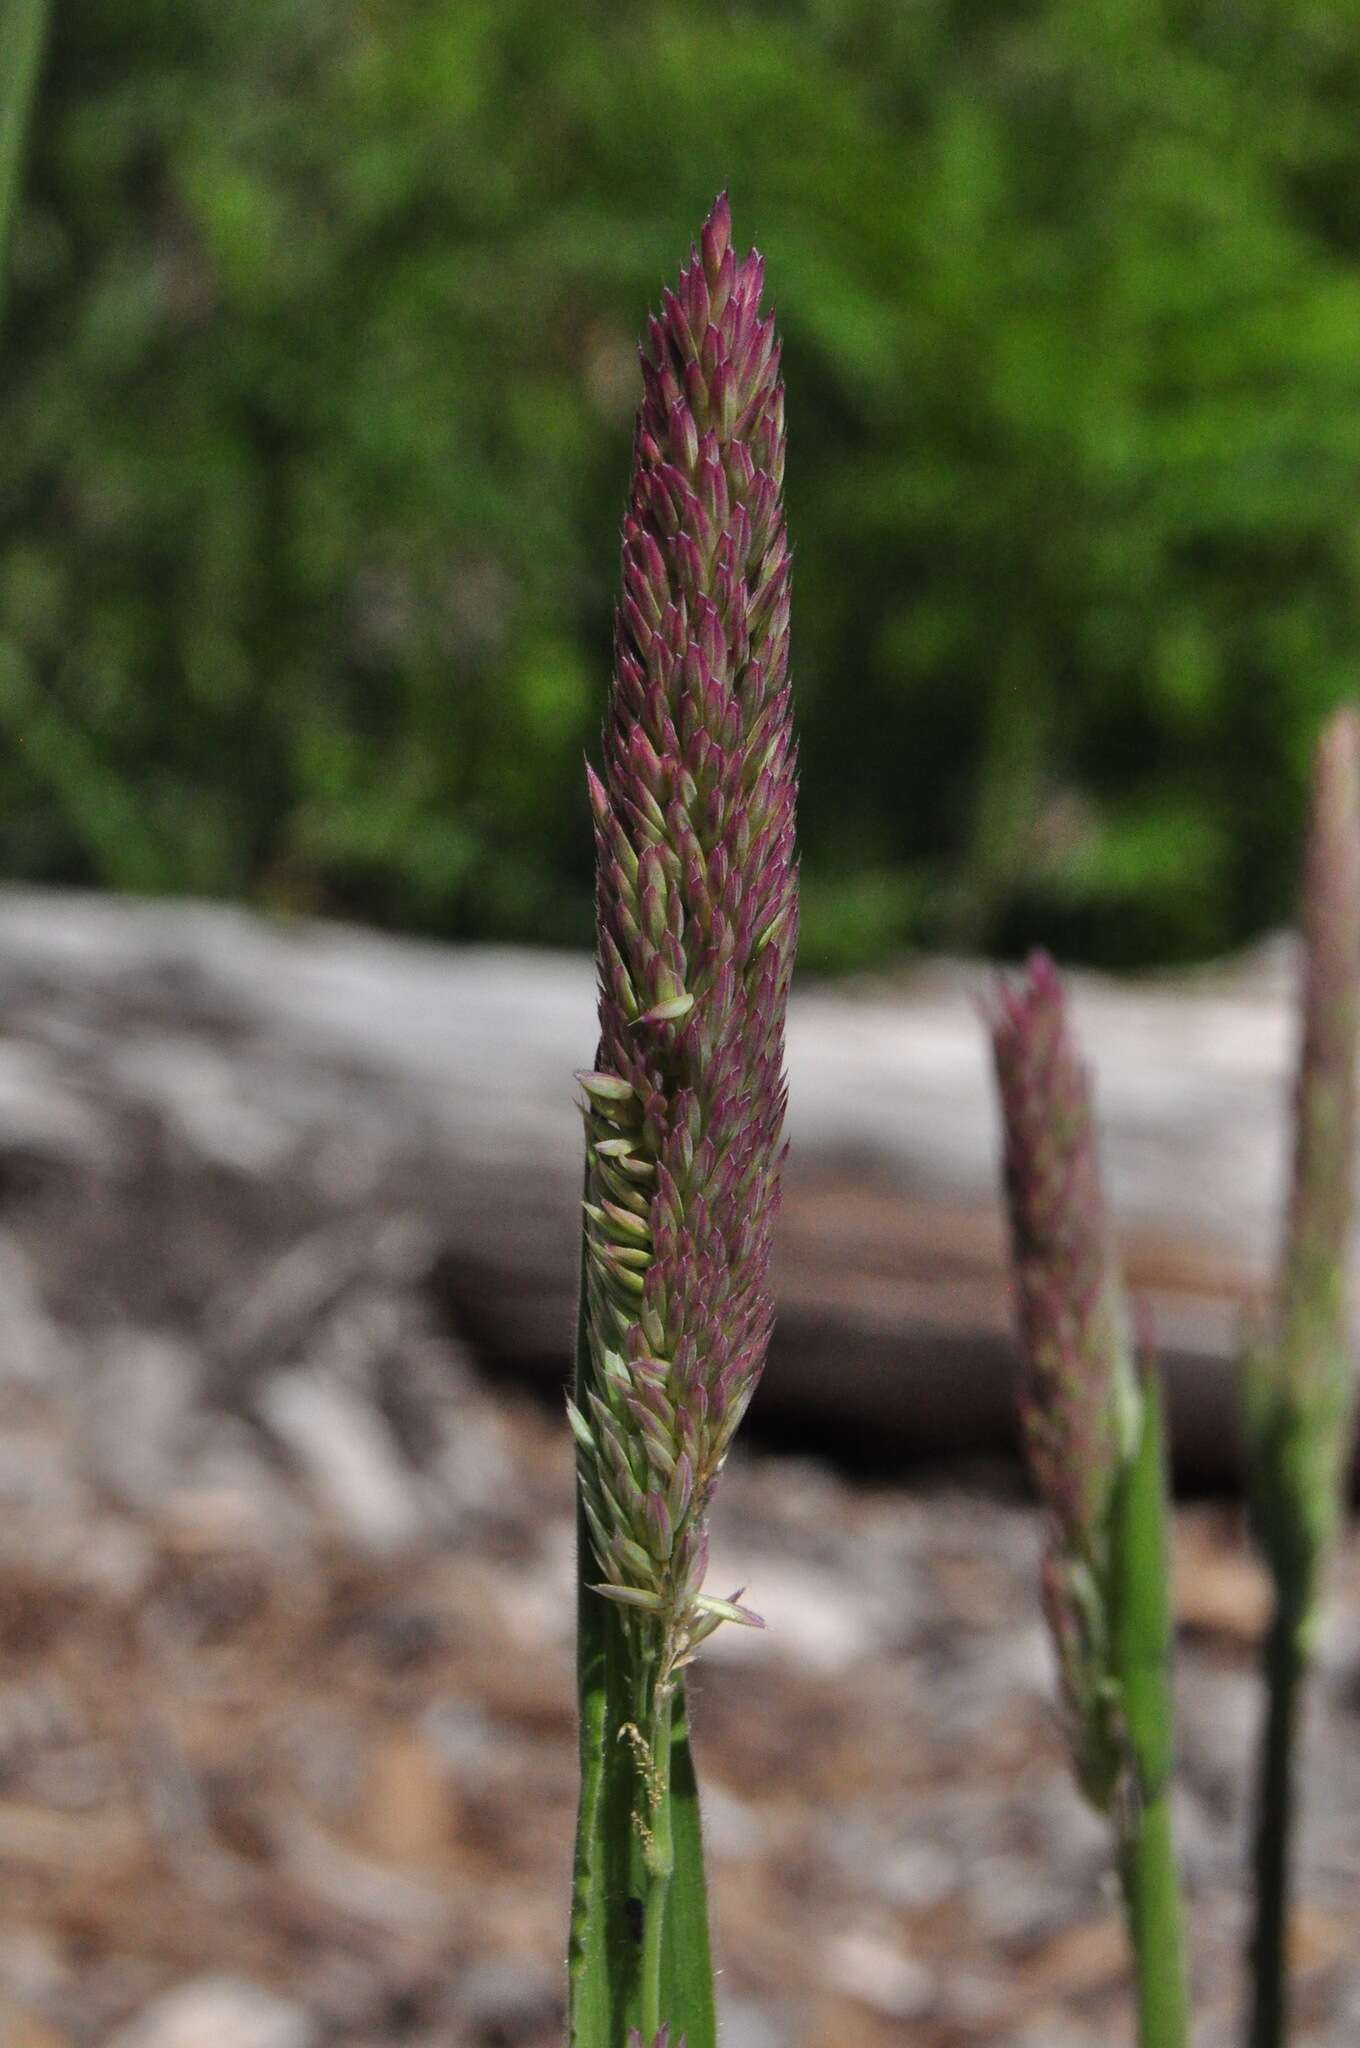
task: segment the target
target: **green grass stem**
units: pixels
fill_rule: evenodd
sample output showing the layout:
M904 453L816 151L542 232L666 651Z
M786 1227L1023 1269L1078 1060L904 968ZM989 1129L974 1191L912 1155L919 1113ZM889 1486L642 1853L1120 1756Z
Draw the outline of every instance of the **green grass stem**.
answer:
M666 2019L664 1986L665 1938L669 1895L674 1866L670 1781L672 1702L669 1696L656 1711L651 1753L653 1780L650 1790L651 1813L644 1857L646 1876L643 1917L642 1995L641 2002L643 2039L650 2044Z
M1129 1744L1132 1781L1124 1799L1120 1867L1134 1964L1141 2048L1184 2048L1187 2038L1187 2006L1179 1886L1170 1810L1174 1756L1174 1708L1171 1679L1173 1632L1167 1516L1166 1460L1160 1387L1155 1373L1147 1373L1140 1443L1123 1479L1116 1504L1112 1570L1114 1660Z
M1126 1839L1120 1868L1134 1960L1139 2039L1144 2048L1171 2048L1187 2039L1186 2001L1181 1950L1179 1883L1174 1850L1170 1795L1166 1791L1145 1802Z
M1267 1701L1260 1756L1254 1842L1255 1914L1250 1952L1253 1992L1248 2037L1250 2048L1284 2048L1288 2021L1288 1930L1294 1795L1294 1765L1307 1664L1298 1618L1288 1600L1278 1599L1263 1651Z

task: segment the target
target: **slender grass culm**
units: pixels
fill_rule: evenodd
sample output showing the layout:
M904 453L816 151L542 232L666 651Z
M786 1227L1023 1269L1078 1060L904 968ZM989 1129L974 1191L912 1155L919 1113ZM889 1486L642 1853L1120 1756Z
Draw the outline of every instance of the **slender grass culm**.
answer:
M709 1498L764 1361L772 1315L767 1271L782 1152L784 1016L796 934L795 767L788 682L789 559L782 514L783 394L772 318L761 318L762 259L734 257L726 197L720 197L645 343L602 778L589 774L596 846L600 1041L594 1070L583 1074L587 1167L580 1324L571 1419L577 1451L581 1785L569 1965L569 2035L574 2048L713 2048L716 2027L698 1813L686 1728L683 1672L703 1640L725 1620L760 1625L746 1608L704 1590Z
M25 145L31 121L48 22L49 0L0 0L0 327L3 323L6 303L9 243L20 192Z
M1061 980L1049 959L1035 955L1018 984L1000 989L989 1017L1002 1110L1005 1182L1022 1361L1020 1404L1024 1449L1048 1528L1041 1590L1056 1649L1076 1775L1087 1798L1111 1819L1132 1947L1142 2048L1184 2048L1187 2025L1178 1882L1171 1828L1173 1717L1170 1676L1172 1642L1161 1404L1156 1373L1138 1366L1102 1191L1091 1093L1070 1032Z
M1303 948L1300 1039L1295 1090L1293 1171L1273 1342L1249 1354L1244 1375L1250 1511L1253 1529L1274 1584L1274 1610L1264 1647L1266 1701L1254 1835L1255 1916L1250 1955L1253 1991L1248 2048L1283 2048L1287 2027L1287 1946L1293 1794L1303 1691L1316 1633L1325 1569L1341 1517L1351 1442L1353 1370L1350 1345L1348 1266L1354 1207L1357 1024L1360 1019L1360 714L1348 708L1335 715L1316 747L1301 902Z

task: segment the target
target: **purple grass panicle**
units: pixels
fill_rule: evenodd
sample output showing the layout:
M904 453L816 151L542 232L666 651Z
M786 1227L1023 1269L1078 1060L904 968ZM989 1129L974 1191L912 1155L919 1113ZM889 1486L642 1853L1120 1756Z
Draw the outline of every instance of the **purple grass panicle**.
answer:
M1026 1457L1048 1526L1042 1592L1057 1651L1079 1776L1089 1797L1106 1808L1122 1766L1123 1748L1113 1714L1108 1586L1111 1511L1117 1482L1137 1437L1141 1400L1118 1266L1104 1203L1089 1083L1071 1036L1061 978L1048 956L1035 954L1018 984L999 989L989 1015L1002 1110L1004 1172L1021 1351L1020 1414Z
M632 1613L654 1647L660 1691L723 1619L759 1624L746 1608L704 1593L707 1509L718 1472L762 1370L772 1319L768 1266L782 1155L784 1018L796 936L795 761L788 676L790 562L783 519L784 397L773 318L759 312L764 262L754 251L737 261L724 194L641 348L643 399L636 427L602 778L588 773L596 841L600 1044L595 1071L581 1075L588 1139L587 1316L595 1385L583 1411L572 1410L585 1505L604 1594Z

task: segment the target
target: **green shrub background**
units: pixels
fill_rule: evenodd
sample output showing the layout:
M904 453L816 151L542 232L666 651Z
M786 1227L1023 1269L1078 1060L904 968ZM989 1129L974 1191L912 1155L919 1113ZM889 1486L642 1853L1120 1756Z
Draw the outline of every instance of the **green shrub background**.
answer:
M640 321L720 184L731 185L738 230L765 249L787 347L808 965L845 969L924 943L1013 948L1039 934L1072 955L1118 964L1207 956L1287 914L1306 751L1321 713L1360 680L1360 8L1301 0L803 0L585 0L61 0L37 111L0 360L0 867L10 876L236 896L460 937L579 942L589 935L589 856L580 762L600 723Z

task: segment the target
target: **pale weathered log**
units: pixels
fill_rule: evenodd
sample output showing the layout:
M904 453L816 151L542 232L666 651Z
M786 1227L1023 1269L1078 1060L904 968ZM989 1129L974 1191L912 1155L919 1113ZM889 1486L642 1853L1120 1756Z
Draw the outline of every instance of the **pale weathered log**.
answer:
M434 1273L448 1309L488 1358L562 1369L575 1280L580 1139L571 1076L593 1053L591 966L577 955L432 946L330 924L273 922L231 909L14 890L0 895L0 1176L7 1225L57 1322L122 1317L204 1339L220 1373L271 1370L295 1362L298 1322L347 1286L345 1260L393 1259L416 1285ZM944 962L850 988L802 987L793 1000L789 1041L792 1151L779 1249L780 1330L759 1408L766 1421L839 1432L895 1457L1009 1444L1011 1357L995 1162L996 1115L978 1006L988 971ZM1229 969L1139 983L1075 977L1076 1020L1095 1075L1112 1196L1144 1328L1170 1362L1177 1446L1196 1472L1217 1477L1233 1462L1235 1362L1244 1310L1268 1288L1285 1156L1292 947L1276 940ZM20 1350L43 1353L28 1302Z

